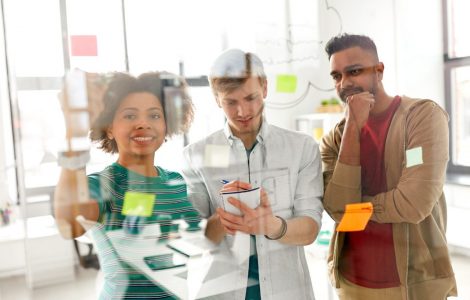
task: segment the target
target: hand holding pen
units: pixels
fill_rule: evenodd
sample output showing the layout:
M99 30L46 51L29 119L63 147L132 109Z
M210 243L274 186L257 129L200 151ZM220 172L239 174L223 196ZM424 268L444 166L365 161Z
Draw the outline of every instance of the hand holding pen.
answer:
M222 207L218 207L216 211L220 221L226 233L233 235L238 231L249 234L259 235L260 234L267 234L272 235L273 232L279 229L279 219L273 216L271 206L266 192L262 188L258 190L260 198L258 207L252 208L240 200L234 197L229 197L228 200L229 204L237 208L241 211L241 215L236 215L225 211ZM251 184L238 180L230 182L226 180L220 180L224 185L220 192L234 192L242 190L248 190L252 189Z
M229 181L224 179L220 181L220 182L224 184L223 188L220 191L220 193L229 192L231 192L243 190L248 190L252 188L251 184L249 183L237 180L229 182Z

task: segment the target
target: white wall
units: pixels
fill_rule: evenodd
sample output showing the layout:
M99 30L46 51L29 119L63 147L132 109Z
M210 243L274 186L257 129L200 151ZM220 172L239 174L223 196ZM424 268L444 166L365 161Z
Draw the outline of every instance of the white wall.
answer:
M442 15L440 0L417 0L413 1L399 0L331 0L318 2L318 17L319 39L323 42L322 48L330 37L338 33L339 29L339 23L333 8L340 14L342 21L342 32L368 35L376 42L380 60L385 63L384 85L387 92L391 95L406 95L414 97L431 98L444 107ZM309 93L308 100L293 108L280 111L271 109L267 109L268 118L271 123L284 127L293 129L295 115L310 113L319 105L321 99L335 95L335 92L322 92L314 90ZM319 49L317 65L306 72L298 71L301 82L305 82L309 80L322 87L333 87L329 74L329 63L323 49ZM281 94L270 91L269 101L285 101L286 96ZM326 6L327 1L330 8Z
M443 31L442 14L442 7L441 0L415 0L411 1L403 0L394 0L397 14L396 20L397 47L396 45L397 58L398 88L399 92L413 97L430 98L437 102L444 108L444 93Z
M310 89L306 99L296 106L291 108L274 109L272 103L293 103L306 91L309 81L324 88L332 88L331 81L321 82L322 61L326 60L323 49L323 41L321 35L320 18L327 11L323 0L272 0L276 5L276 14L271 15L270 23L274 24L271 29L260 33L261 38L257 39L254 51L259 54L261 58L265 63L265 67L268 77L268 85L267 114L269 122L287 128L293 128L293 116L303 113L313 113L320 98L330 97L335 94L331 92L318 96L318 91ZM289 74L297 76L297 90L293 93L280 93L276 91L276 76L280 74ZM339 21L335 19L330 22L339 28Z
M373 0L329 0L330 6L336 8L342 18L342 32L356 34L363 34L371 37L377 45L379 58L385 64L384 83L386 90L390 90L391 94L396 88L396 68L395 45L395 23L394 0L383 0L379 1ZM323 38L326 44L330 37L336 34L332 27L331 23L333 19L328 15L320 19ZM329 64L325 56L325 69L319 70L324 75L326 79L330 81L329 70Z

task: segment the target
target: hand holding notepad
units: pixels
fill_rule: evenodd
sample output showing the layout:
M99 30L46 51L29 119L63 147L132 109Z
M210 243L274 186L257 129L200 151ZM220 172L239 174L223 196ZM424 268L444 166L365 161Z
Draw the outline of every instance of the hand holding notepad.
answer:
M373 210L372 203L368 202L364 203L347 204L345 212L341 221L337 227L335 231L342 231L346 232L353 231L360 231L364 230L372 214Z

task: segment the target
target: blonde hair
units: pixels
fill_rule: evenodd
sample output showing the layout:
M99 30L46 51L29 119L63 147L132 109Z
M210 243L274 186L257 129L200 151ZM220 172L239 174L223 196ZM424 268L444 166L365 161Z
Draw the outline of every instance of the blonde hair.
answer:
M231 92L243 85L249 78L253 77L257 78L262 86L266 83L266 76L262 61L255 53L245 52L239 49L231 49L224 52L216 59L211 68L209 76L209 82L213 93L217 96L217 92Z

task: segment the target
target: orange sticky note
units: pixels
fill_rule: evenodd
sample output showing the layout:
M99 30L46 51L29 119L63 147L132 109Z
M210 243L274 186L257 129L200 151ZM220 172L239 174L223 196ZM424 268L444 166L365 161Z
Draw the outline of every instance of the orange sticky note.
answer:
M360 231L364 230L372 214L373 210L372 203L368 202L366 203L362 203L350 204L346 205L346 210L341 221L337 227L335 231L343 231L347 232L354 231Z

